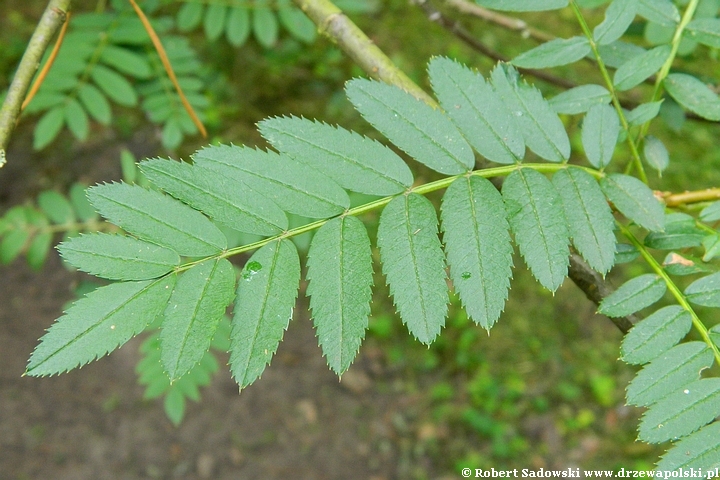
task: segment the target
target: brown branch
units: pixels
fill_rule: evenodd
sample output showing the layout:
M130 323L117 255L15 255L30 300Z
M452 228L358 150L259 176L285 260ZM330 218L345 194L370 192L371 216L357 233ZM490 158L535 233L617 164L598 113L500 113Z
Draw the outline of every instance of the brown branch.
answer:
M0 112L0 168L5 164L5 153L11 134L14 129L21 111L21 107L31 83L33 77L47 48L60 25L65 21L67 12L70 6L71 0L50 0L32 36L18 67Z
M322 32L334 39L349 56L357 61L360 66L369 74L386 82L395 85L412 93L418 98L435 105L435 101L417 85L413 82L378 48L334 5L328 0L293 0L318 26ZM578 256L574 255L571 259L568 275L586 294L593 302L598 303L612 291L600 275L595 272ZM631 328L634 318L632 317L613 319L613 323L624 333ZM382 65L383 75L379 75L378 65ZM339 23L335 23L338 19L342 19Z

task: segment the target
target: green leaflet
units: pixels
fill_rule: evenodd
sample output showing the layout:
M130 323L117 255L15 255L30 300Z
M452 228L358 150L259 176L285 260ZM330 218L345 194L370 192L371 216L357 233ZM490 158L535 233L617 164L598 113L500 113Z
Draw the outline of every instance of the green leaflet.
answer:
M578 86L565 91L557 95L549 100L550 107L558 114L579 114L585 112L595 105L609 103L611 99L611 95L607 89L599 85L591 84Z
M431 60L428 68L433 89L443 108L477 152L492 161L503 164L515 163L524 157L525 147L523 136L516 121L500 98L486 82L480 74L448 58L438 57Z
M46 112L40 119L35 127L33 141L33 148L36 150L41 150L52 142L59 133L63 126L65 121L65 109L61 106L56 106Z
M52 244L53 236L53 232L39 232L33 239L27 247L26 258L29 266L38 271L44 264Z
M716 467L720 462L720 444L718 440L720 437L720 422L715 422L684 438L673 446L662 458L657 467L657 471L677 471L680 469L688 469L692 468L709 470Z
M702 262L708 262L714 258L718 257L720 254L720 235L716 234L707 236L703 239L702 244L705 250L705 252L702 258Z
M512 275L513 251L502 197L489 180L475 176L458 178L448 188L443 198L441 211L443 236L450 270L450 276L468 314L477 323L488 331L497 320L503 310L508 295L509 281Z
M175 275L170 275L154 281L128 282L111 284L97 289L78 301L60 318L55 322L44 336L30 358L26 374L34 376L58 374L88 363L112 351L126 342L133 336L138 334L163 311L175 283Z
M87 114L77 99L71 99L66 102L65 109L65 122L69 129L76 138L81 141L85 141L89 133L89 119Z
M611 211L597 182L590 174L578 168L570 167L554 174L552 181L562 200L563 207L568 224L570 236L575 246L591 267L603 275L611 269L615 262L615 250L614 219Z
M53 190L48 190L40 193L37 198L38 205L53 223L58 224L65 224L75 221L75 214L72 206L65 196Z
M226 36L229 43L236 47L240 47L245 43L251 32L250 11L244 7L236 7L230 7L230 12L226 29Z
M598 50L607 67L618 68L634 57L644 53L646 49L634 44L618 40L607 45L599 45Z
M671 393L679 390L694 381L698 380L702 370L711 366L713 362L713 353L704 342L686 342L674 347L657 357L641 370L628 386L627 391L627 404L641 406L651 405Z
M720 48L720 19L716 18L696 18L689 23L686 30L691 38L705 45L715 48Z
M310 297L310 305L319 343L330 367L339 375L346 371L356 356L368 325L373 278L371 245L365 226L355 216L335 218L324 225L316 232L309 249L307 263L309 284L307 290Z
M292 315L300 279L300 265L297 249L291 241L286 239L267 244L254 253L243 269L237 291L232 327L229 364L233 376L242 389L254 382L262 373L275 352Z
M679 23L681 18L678 10L671 0L638 0L637 13L646 19L664 26L675 27L677 23Z
M346 95L365 119L392 142L416 160L441 173L449 175L460 174L472 169L475 163L474 155L470 147L451 121L439 110L433 108L399 88L376 81L361 79L353 79L346 83Z
M568 160L570 153L570 143L564 126L557 115L535 87L519 82L519 75L516 69L510 65L499 63L492 72L491 77L494 89L500 96L516 118L524 136L526 145L538 155L547 160L557 162Z
M88 189L88 198L98 211L108 220L140 238L172 249L182 256L199 257L217 254L227 247L225 236L205 217L200 213L174 199L155 191L147 190L139 186L120 183L112 183L95 186Z
M626 114L626 119L630 126L637 126L647 122L656 117L659 113L664 100L660 100L660 101L641 104L631 111Z
M208 40L212 42L218 39L222 34L224 30L227 13L227 8L225 5L217 3L212 3L208 5L203 24L205 35Z
M671 251L665 258L662 264L665 271L670 275L678 276L699 274L704 273L709 273L718 270L701 259L690 255L683 256Z
M678 73L673 73L668 75L664 81L664 85L669 94L681 105L687 109L706 119L716 121L720 121L720 98L716 93L709 89L707 85L695 77L690 75Z
M567 39L559 38L544 43L536 47L517 56L511 63L516 66L522 68L536 69L556 67L573 63L583 58L591 52L591 48L588 39L583 36L578 36Z
M615 73L613 80L614 85L617 90L622 91L628 90L638 85L655 73L660 69L670 54L671 50L671 45L661 45L647 52L633 58L621 66Z
M635 260L639 256L639 252L635 246L629 244L621 243L617 243L616 245L615 264L628 263Z
M318 122L295 117L278 117L260 121L258 125L260 132L276 149L330 177L342 187L362 193L385 196L399 193L412 185L413 177L405 162L391 150L380 143L351 131Z
M245 185L215 171L184 163L160 159L155 159L139 163L141 170L151 182L178 199L205 213L217 221L238 231L262 235L275 235L288 228L287 216L275 203L263 196L253 192Z
M591 164L598 169L603 169L610 163L614 152L621 129L619 118L615 110L611 105L593 105L588 111L583 122L582 131L582 141L586 156Z
M444 324L447 313L448 294L446 280L444 255L437 234L437 218L434 207L425 197L412 193L394 198L384 209L380 218L377 239L382 261L382 267L399 313L403 321L414 336L423 344L430 344L439 333Z
M560 196L551 182L543 175L532 169L521 169L513 172L506 179L502 188L502 194L506 207L509 222L520 250L526 263L535 277L545 288L554 291L561 285L566 275L569 262L569 234Z
M86 194L87 187L80 183L73 183L69 190L68 195L72 206L79 220L84 221L92 220L98 218L98 214L88 200Z
M634 177L622 174L609 174L600 181L600 185L605 195L623 215L647 230L654 231L662 231L664 227L664 208L646 185Z
M30 236L29 232L25 230L12 230L5 235L0 243L0 262L7 264L13 261L22 251Z
M715 222L720 220L720 201L715 201L703 209L700 214L700 220L707 223Z
M686 385L656 403L643 415L639 428L639 439L651 443L658 443L682 437L692 433L713 420L720 412L720 378L705 378Z
M177 18L177 27L180 32L189 32L195 29L202 22L205 6L203 3L188 2L183 4L178 11Z
M611 4L607 8L603 22L596 27L593 33L594 40L601 45L605 45L613 42L621 37L631 24L636 14L638 2L637 0L613 0Z
M193 159L196 165L213 170L221 174L238 180L252 188L256 193L267 197L285 211L311 218L326 218L340 214L350 206L350 200L346 192L336 183L322 173L290 158L271 151L265 151L232 145L207 146L194 154Z
M650 248L665 250L675 250L692 247L696 247L701 245L704 237L708 235L697 227L693 218L688 216L688 220L673 218L667 214L665 222L665 229L661 232L652 232L645 237L644 244Z
M209 348L211 340L227 306L233 300L235 285L235 273L229 261L225 259L211 259L192 267L180 276L165 309L161 332L161 359L165 370L172 382L180 378L194 367L202 358Z
M568 5L568 0L476 0L476 3L491 9L505 11L540 11L560 9Z
M675 345L687 334L692 325L691 314L681 307L674 304L660 309L636 324L624 338L621 348L622 360L630 364L643 364L649 362Z
M268 48L272 48L277 42L279 26L277 18L269 6L268 0L255 0L255 7L252 11L252 25L255 38L261 46Z
M620 286L617 290L606 297L601 303L598 309L599 313L612 317L620 317L629 315L655 303L665 294L667 288L665 282L660 276L653 274L645 274L631 279Z
M719 272L699 279L690 284L686 289L684 293L689 301L697 305L712 307L720 307L720 272Z
M290 0L278 0L276 5L277 9L278 17L281 23L293 37L301 41L309 44L313 42L318 34L314 23L300 10L293 7Z
M180 263L180 258L176 252L167 248L127 236L99 233L95 233L72 238L62 243L57 247L61 255L68 263L85 272L104 278L118 280L142 280L156 278L169 272Z
M112 67L119 72L132 76L139 79L146 79L152 76L153 72L146 56L137 53L127 48L114 45L106 45L102 51L99 59L106 65Z
M136 106L138 101L137 94L135 90L125 77L122 76L113 70L101 65L97 65L90 71L90 75L97 86L109 97L118 104L124 106Z

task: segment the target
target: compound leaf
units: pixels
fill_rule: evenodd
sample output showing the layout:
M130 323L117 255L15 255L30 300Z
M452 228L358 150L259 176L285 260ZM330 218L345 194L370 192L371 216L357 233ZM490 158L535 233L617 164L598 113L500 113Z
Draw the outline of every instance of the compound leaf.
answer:
M644 415L639 426L639 439L649 443L660 443L665 441L682 437L692 433L713 420L720 412L720 378L706 378L688 384L654 404Z
M509 227L501 195L489 181L480 177L459 177L448 188L443 198L441 212L445 246L450 267L450 276L468 314L476 323L489 330L497 320L503 310L508 293L513 261L512 257L513 249L508 231Z
M720 97L714 92L704 83L694 76L680 73L673 73L668 75L664 81L664 85L669 94L682 106L700 116L709 120L716 121L720 121Z
M215 171L230 178L235 178L259 194L269 198L285 211L311 218L326 218L340 214L350 206L350 200L346 192L335 182L323 174L286 156L270 151L265 151L232 145L207 146L195 153L193 159L196 165Z
M328 176L344 188L363 193L382 196L396 194L411 186L414 177L405 162L391 150L380 143L350 131L322 123L295 117L279 117L264 120L258 123L260 132L278 150Z
M263 196L252 191L243 184L214 171L185 163L160 159L155 159L140 163L140 169L150 181L174 197L205 213L217 221L238 231L262 235L275 235L288 228L287 216L275 203Z
M392 142L419 162L441 173L449 175L460 174L472 169L475 163L474 156L470 147L450 120L439 110L433 108L399 88L376 81L361 79L353 79L346 84L346 92L349 99L365 119Z
M521 169L513 172L506 179L502 188L502 194L506 207L509 222L515 236L515 240L526 263L535 277L545 288L554 291L561 285L566 275L569 262L569 234L560 196L551 182L543 175L532 169Z
M330 367L339 375L346 371L354 359L367 329L373 279L371 244L363 222L352 216L335 218L324 225L315 233L309 250L307 263L309 284L307 290L310 297L310 305L319 343Z
M609 174L601 180L600 185L606 196L622 214L639 225L651 231L662 231L664 227L664 208L646 185L634 177L622 174Z
M607 8L603 22L596 27L593 33L593 37L598 44L603 45L609 44L619 39L625 32L633 21L637 11L638 0L613 0L611 4Z
M71 238L57 247L61 255L66 261L80 270L99 277L116 280L143 280L156 278L169 272L180 263L180 258L176 252L164 247L127 236L99 233L94 233Z
M570 236L575 246L591 267L602 274L607 273L615 263L615 250L614 219L611 211L597 182L590 174L578 168L569 167L568 169L559 171L553 176L552 181L562 200L563 207L568 224Z
M690 284L684 292L689 301L698 305L712 307L720 307L720 272L718 272L699 279Z
M515 119L503 103L501 99L485 81L481 75L458 63L447 58L438 57L431 60L428 70L434 91L444 109L476 151L490 160L502 164L512 164L523 158L525 153L525 145L522 133Z
M616 71L613 80L614 85L617 90L623 91L628 90L638 85L655 73L660 69L670 54L671 50L671 45L661 45L638 56L634 57L622 65Z
M232 327L229 364L233 376L242 389L259 378L275 352L292 315L300 279L300 265L297 249L291 241L286 239L267 244L254 253L243 269L237 291L237 295L232 322Z
M703 369L711 367L713 360L713 353L704 342L695 341L679 344L654 359L640 371L627 387L627 404L641 406L651 405L669 394L683 388L688 384L699 379L700 373Z
M620 317L629 315L638 311L658 301L665 293L667 288L665 282L660 276L653 274L645 274L634 278L626 282L615 291L603 299L599 307L598 312L611 317Z
M446 282L445 263L441 245L437 235L437 218L434 207L425 197L412 193L394 198L384 209L380 218L377 239L385 274L398 311L403 321L414 336L422 343L430 344L439 333L444 324L447 312L448 290Z
M51 326L30 358L26 374L34 376L58 374L88 363L112 351L126 342L133 336L138 334L164 310L175 283L175 276L171 275L154 281L128 282L117 283L98 288L73 304L69 310Z
M182 256L199 257L216 254L227 247L226 237L205 216L180 202L159 192L145 189L139 186L120 183L112 183L95 186L88 189L88 197L91 202L105 218L131 233L143 239L172 249Z
M570 147L569 139L564 126L557 115L535 87L519 82L519 74L515 68L507 64L499 63L492 72L491 77L494 89L501 97L516 118L524 136L526 145L538 155L547 160L557 162L569 159Z
M233 300L235 287L235 273L229 261L225 259L211 259L193 267L181 274L165 308L161 331L161 359L166 372L172 382L180 378L194 367L207 352L216 329L225 312L227 305Z
M674 304L660 309L636 324L625 337L621 346L622 360L630 364L643 364L649 362L675 345L687 334L692 324L691 314L681 307Z
M592 51L588 40L583 36L577 36L572 38L564 39L560 38L548 41L532 49L521 54L512 60L512 64L518 67L523 68L535 69L556 67L573 63L585 57Z
M684 438L667 451L657 466L657 471L680 471L681 468L687 471L692 468L708 471L720 464L720 444L717 439L720 438L720 422L715 422L702 428L698 431Z
M593 106L598 104L603 105L609 103L612 97L609 91L601 85L589 84L579 86L565 91L557 95L549 100L550 107L558 114L571 114L571 115L583 113L587 111Z

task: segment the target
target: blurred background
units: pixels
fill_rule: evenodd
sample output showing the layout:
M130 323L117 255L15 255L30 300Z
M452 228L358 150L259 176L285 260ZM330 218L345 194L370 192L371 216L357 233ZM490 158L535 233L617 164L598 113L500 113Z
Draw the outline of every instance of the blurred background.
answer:
M136 371L144 335L134 339L110 356L57 378L22 377L27 359L44 332L91 278L65 268L54 250L32 268L22 256L0 270L0 479L375 479L457 479L461 468L519 468L650 469L663 449L635 441L639 409L624 406L624 390L635 369L618 361L621 332L568 280L553 297L533 280L518 255L507 309L490 335L467 319L455 297L443 335L428 349L410 337L395 312L377 264L369 332L355 363L340 381L326 366L309 319L303 285L293 320L273 361L260 380L240 393L226 367L227 355L215 353L219 367L208 386L200 389L201 402L188 401L178 426L166 414L163 398L150 398ZM38 126L47 107L37 104L21 118L0 174L0 211L33 203L40 192L51 190L65 193L76 181L84 185L123 179L121 156L186 158L209 141L266 147L254 124L267 116L292 115L316 118L381 139L352 108L342 92L345 80L364 75L329 39L275 22L266 19L243 39L202 17L196 23L184 2L139 2L163 28L160 37L179 36L187 39L197 86L193 100L210 134L208 139L154 117L152 106L135 107L114 102L107 125L91 120L83 139L82 128L62 127L52 138ZM406 0L346 1L350 17L415 81L428 88L425 64L434 55L450 56L487 74L495 62L428 17L428 11ZM674 118L653 125L653 134L664 139L674 161L661 179L651 181L655 189L682 190L720 184L720 150L713 148L718 128ZM0 3L0 91L5 90L44 6L41 2L6 0ZM458 25L489 49L511 57L538 44L534 41L457 11L434 1L449 25ZM572 36L579 31L569 11L521 16L529 23L557 36ZM552 72L569 81L602 83L592 63L581 63ZM124 2L74 1L74 14L123 10ZM640 44L648 42L646 27L638 18L626 40ZM686 53L688 60L705 59L707 68L718 74L718 62L705 51ZM140 75L126 77L147 101L152 89ZM529 77L549 98L564 89L552 83ZM624 273L642 274L641 266L624 266L608 276L618 285ZM575 145L580 144L577 118L563 117ZM418 181L433 180L433 173L412 163ZM588 12L591 25L602 19L602 9ZM643 87L630 93L637 102L648 95ZM373 237L375 213L364 217ZM299 238L301 249L310 239Z

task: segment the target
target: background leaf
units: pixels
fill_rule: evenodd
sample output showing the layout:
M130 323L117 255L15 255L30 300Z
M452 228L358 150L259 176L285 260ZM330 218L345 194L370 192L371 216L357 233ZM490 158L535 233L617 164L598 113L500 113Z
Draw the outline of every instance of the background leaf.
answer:
M591 164L596 168L601 169L607 166L612 159L619 135L621 130L618 116L614 108L609 105L594 105L588 111L583 121L582 134L582 141L586 156Z
M625 63L617 69L614 75L613 82L616 89L622 91L628 90L638 85L655 73L660 69L670 54L671 50L670 45L661 45L641 55L635 57Z
M439 333L444 324L447 308L448 297L446 280L444 255L437 234L437 219L434 207L425 197L413 193L394 198L384 209L380 218L377 240L380 251L383 267L398 312L412 334L422 343L430 344Z
M644 141L643 155L648 164L660 173L661 173L669 166L669 152L661 140L649 134Z
M559 94L549 100L549 105L556 113L563 114L579 114L585 112L595 105L601 105L609 103L611 99L611 95L607 89L599 85L591 84L583 85L566 90Z
M443 198L442 209L442 226L451 278L468 314L476 323L489 330L497 320L503 310L507 298L513 262L512 257L513 250L508 230L509 228L501 195L490 181L476 176L458 178L448 188Z
M262 246L245 264L238 287L232 323L230 354L230 368L233 376L241 388L248 386L260 376L274 354L292 315L300 279L300 264L296 247L288 240L281 240Z
M310 297L310 305L319 343L330 367L339 375L346 371L356 356L367 329L373 279L371 245L365 227L361 221L351 215L331 220L319 229L314 236L309 250L307 263L309 284L307 290Z
M611 4L607 8L603 22L594 29L593 36L596 42L601 45L609 44L618 39L624 34L632 22L636 14L637 8L637 0L613 0Z
M646 185L634 177L622 174L609 174L600 181L600 185L606 196L624 216L650 231L661 231L664 227L664 214L663 207Z
M584 36L578 36L566 39L559 38L548 41L528 51L526 51L513 59L511 63L520 68L528 68L532 69L556 67L573 63L583 58L591 52L589 41Z
M670 73L664 81L664 85L669 94L681 105L687 109L706 119L716 121L720 121L720 98L716 93L711 90L701 81L695 77L690 75L678 73Z

